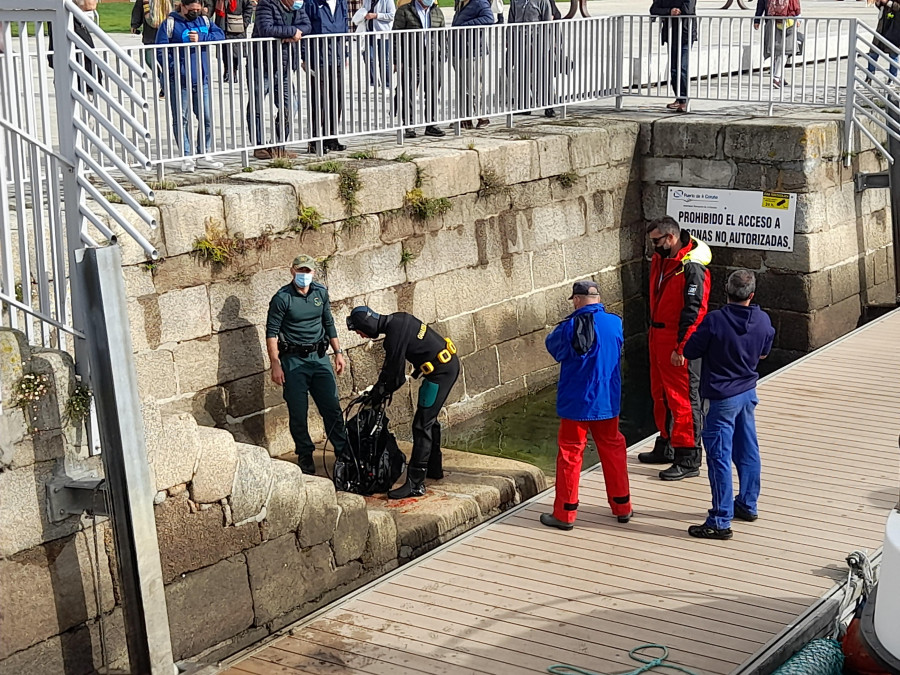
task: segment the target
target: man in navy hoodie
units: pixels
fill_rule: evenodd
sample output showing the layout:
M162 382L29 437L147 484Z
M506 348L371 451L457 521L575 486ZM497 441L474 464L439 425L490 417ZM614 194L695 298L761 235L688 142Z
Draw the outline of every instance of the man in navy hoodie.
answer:
M768 315L757 305L750 305L755 293L756 281L753 272L741 269L730 274L726 286L728 305L707 315L684 347L684 356L688 359L702 359L700 393L707 409L702 434L707 453L707 464L712 493L712 506L705 524L687 528L692 537L712 539L728 539L732 538L731 521L734 517L747 521L756 521L761 468L755 421L757 369L759 361L767 356L771 349L775 332ZM739 480L739 494L734 498L732 482L732 460L736 466Z
M554 511L540 515L540 522L546 526L566 530L573 529L579 502L578 498L579 478L588 431L593 437L597 447L603 473L609 506L620 523L628 523L632 514L627 466L626 442L618 427L621 396L621 379L620 360L624 341L621 318L606 312L600 298L598 285L592 281L579 281L574 284L571 298L575 310L548 335L545 342L548 352L561 366L557 394L557 414L562 418L558 434L558 448Z

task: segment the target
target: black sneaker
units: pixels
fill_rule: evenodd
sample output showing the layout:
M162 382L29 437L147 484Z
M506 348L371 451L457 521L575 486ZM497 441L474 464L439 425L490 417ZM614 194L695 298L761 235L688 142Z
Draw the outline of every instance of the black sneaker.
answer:
M438 137L442 137L446 135L445 132L434 125L426 126L424 133L427 136Z
M298 464L301 469L302 473L306 475L316 475L316 467L314 461L310 458L302 458L298 460Z
M556 110L552 108L547 108L544 112L544 116L548 118L555 118L557 115Z
M666 481L677 481L687 478L699 476L700 472L699 468L690 468L677 464L673 464L670 468L659 472L659 479Z
M404 138L407 139L414 139L417 137L417 133L415 129L406 129L404 132Z
M704 524L705 525L693 526L688 527L688 534L693 537L697 538L723 540L731 539L733 535L731 528L721 529L716 529Z
M561 521L556 518L551 514L544 513L540 517L540 521L544 526L553 527L566 531L570 531L574 528L574 524Z
M758 519L758 514L752 513L742 506L735 502L734 507L734 518L749 522L752 522Z
M617 516L617 518L618 522L624 524L629 522L630 520L634 515L633 509L629 514L625 515L621 515Z

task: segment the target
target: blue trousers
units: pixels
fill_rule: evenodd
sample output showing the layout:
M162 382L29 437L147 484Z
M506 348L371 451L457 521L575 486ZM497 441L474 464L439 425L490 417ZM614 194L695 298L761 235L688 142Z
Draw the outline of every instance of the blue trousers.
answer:
M705 525L718 529L729 528L734 514L734 504L738 504L751 514L756 514L760 485L761 464L755 422L755 410L758 400L755 388L741 394L721 400L708 400L702 434L703 442L706 449L708 473L712 494L712 505ZM732 461L736 467L739 481L739 494L734 496L732 480Z

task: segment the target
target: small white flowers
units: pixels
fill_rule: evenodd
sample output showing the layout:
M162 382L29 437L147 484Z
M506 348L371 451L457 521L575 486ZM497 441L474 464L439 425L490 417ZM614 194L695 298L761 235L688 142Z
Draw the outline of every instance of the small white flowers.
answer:
M16 386L16 406L25 407L31 404L36 403L48 394L50 381L48 375L28 373L23 376Z

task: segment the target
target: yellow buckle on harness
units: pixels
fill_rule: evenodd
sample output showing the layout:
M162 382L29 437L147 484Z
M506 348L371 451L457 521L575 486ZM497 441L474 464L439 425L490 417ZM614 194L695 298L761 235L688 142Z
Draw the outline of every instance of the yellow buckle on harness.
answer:
M425 375L431 374L435 368L431 362L424 362L420 367L420 371Z
M455 355L457 353L457 349L453 341L449 338L444 338L447 346L446 351L448 351L451 355Z
M439 352L436 356L436 360L441 364L445 364L450 362L452 358L457 352L457 350L451 339L445 338L447 348ZM433 363L429 361L422 364L419 369L423 375L427 375L432 373L436 369Z

